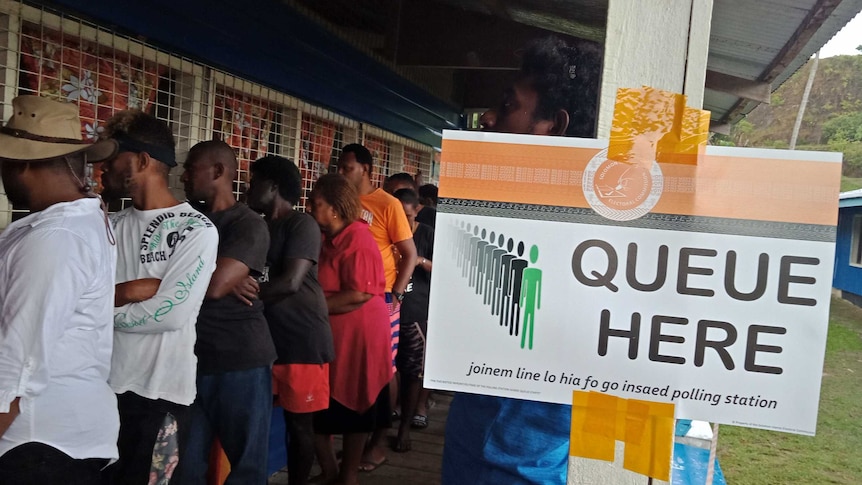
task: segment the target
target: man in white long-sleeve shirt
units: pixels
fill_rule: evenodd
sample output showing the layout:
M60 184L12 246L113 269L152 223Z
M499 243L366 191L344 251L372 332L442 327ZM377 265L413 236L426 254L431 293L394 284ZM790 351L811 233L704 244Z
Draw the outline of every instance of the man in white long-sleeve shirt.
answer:
M188 410L196 395L195 323L216 263L218 233L212 223L187 203L177 201L168 187L169 170L176 165L172 132L165 123L143 112L130 110L118 113L106 122L104 136L119 142L117 157L103 164L103 197L110 198L125 195L131 197L133 206L112 216L118 249L116 298L114 316L114 349L110 379L111 388L117 393L120 414L119 461L113 468L114 483L128 484L162 483L167 483L181 457L184 438L188 432Z
M88 185L83 181L85 160L97 161L113 156L117 146L111 141L92 145L82 141L77 106L32 96L20 96L12 101L13 116L0 131L0 169L7 196L15 206L31 209L31 214L9 225L0 236L0 483L7 485L99 485L101 469L117 456L118 420L116 398L107 384L112 346L111 325L116 257L111 230L97 198L88 193Z

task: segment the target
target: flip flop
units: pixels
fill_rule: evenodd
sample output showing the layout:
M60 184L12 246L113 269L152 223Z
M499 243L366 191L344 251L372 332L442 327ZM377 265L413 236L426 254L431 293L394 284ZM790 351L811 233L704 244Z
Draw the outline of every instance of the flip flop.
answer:
M388 462L388 458L384 458L379 462L375 463L369 461L361 462L358 468L360 472L366 472L368 473L373 471L382 466Z
M428 417L425 415L421 415L417 414L412 418L411 427L415 429L424 429L428 427Z

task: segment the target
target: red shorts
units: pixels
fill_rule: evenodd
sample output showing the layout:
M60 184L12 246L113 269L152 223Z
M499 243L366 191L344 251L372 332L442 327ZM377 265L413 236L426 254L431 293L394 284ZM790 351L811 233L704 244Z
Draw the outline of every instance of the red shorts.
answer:
M284 409L293 413L309 413L329 408L330 389L329 384L329 364L278 364L273 366L273 391L277 396L277 402Z

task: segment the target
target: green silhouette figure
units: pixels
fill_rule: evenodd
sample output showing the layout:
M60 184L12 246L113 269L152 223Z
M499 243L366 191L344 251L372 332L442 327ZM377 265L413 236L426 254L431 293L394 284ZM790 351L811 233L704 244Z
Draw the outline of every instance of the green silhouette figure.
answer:
M530 267L524 269L522 277L520 301L520 305L524 310L524 315L521 344L521 348L524 349L528 333L529 335L528 349L533 349L533 339L535 311L540 308L541 298L542 270L536 268ZM537 246L533 245L530 249L530 260L531 264L535 264L538 258L539 251Z

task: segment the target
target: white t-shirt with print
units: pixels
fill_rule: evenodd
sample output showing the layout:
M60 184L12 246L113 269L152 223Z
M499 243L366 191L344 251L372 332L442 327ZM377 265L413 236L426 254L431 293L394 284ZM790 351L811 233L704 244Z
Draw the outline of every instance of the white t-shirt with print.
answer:
M147 277L161 279L157 294L151 299L114 308L114 347L110 380L111 387L118 394L130 391L148 399L161 399L188 406L195 398L196 359L194 349L196 336L195 323L211 277L216 265L218 238L217 228L204 216L185 202L173 207L142 211L131 207L112 216L118 247L117 284Z

